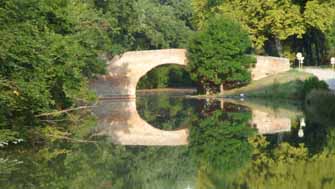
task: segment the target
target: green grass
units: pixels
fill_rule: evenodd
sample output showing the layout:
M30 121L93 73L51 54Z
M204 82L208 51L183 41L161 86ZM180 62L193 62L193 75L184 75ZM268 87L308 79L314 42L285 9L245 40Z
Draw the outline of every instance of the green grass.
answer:
M245 96L250 97L274 98L287 99L301 99L301 90L303 81L313 76L311 74L307 73L296 70L292 70L287 72L286 72L264 78L256 81L252 81L249 85L239 88L227 91L225 91L224 97L237 96L243 93ZM218 95L221 97L223 95Z

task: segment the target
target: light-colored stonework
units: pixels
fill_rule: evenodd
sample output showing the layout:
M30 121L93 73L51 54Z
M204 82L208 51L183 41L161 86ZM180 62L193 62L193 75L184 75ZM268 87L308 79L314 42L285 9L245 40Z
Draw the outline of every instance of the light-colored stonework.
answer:
M285 132L289 132L291 129L291 121L292 120L287 117L282 117L275 115L277 114L272 114L269 112L265 112L257 110L252 110L252 116L253 118L251 123L253 127L257 128L259 134L271 134Z
M289 59L285 58L274 57L266 56L256 56L257 60L257 62L255 66L252 70L252 76L253 80L258 80L269 76L288 71L290 70L290 64Z
M250 123L253 127L257 129L259 134L273 134L278 133L287 132L291 131L292 121L290 120L294 120L298 117L303 117L304 115L302 111L298 109L294 106L285 108L286 107L276 108L272 108L271 106L265 105L261 103L255 103L251 101L244 101L229 99L221 99L225 102L230 102L235 104L239 104L251 108L252 118Z
M184 66L188 64L186 52L186 49L164 49L162 50L132 51L127 52L108 61L108 74L101 76L96 80L91 82L91 87L96 90L99 96L121 98L134 98L136 95L136 86L141 77L145 75L149 71L158 66L166 64L176 64ZM255 66L252 70L252 75L254 80L260 79L272 75L282 72L288 71L290 68L289 60L284 58L269 57L257 56L257 62Z
M136 99L130 99L128 100L112 100L100 101L100 104L93 110L95 114L98 118L98 126L94 130L92 136L96 136L107 137L113 144L130 145L159 146L172 146L187 145L188 143L189 130L188 128L171 131L167 131L155 128L151 125L141 118L137 111L136 106Z
M141 118L136 109L136 99L126 99L122 100L103 100L92 110L98 119L97 127L93 129L91 137L105 137L114 144L128 145L157 146L171 146L188 145L189 128L185 128L169 131L158 129ZM260 134L271 134L291 131L291 121L290 116L295 117L301 114L302 116L302 112L292 112L289 110L282 109L274 110L265 106L263 106L246 102L239 102L230 100L228 101L222 101L223 106L227 102L231 102L245 106L250 108L252 112L252 118L250 121L250 125L256 128Z
M108 74L102 76L97 80L92 82L91 87L96 90L99 96L120 97L128 97L132 98L136 96L136 88L137 84L141 77L154 68L161 65L168 64L177 64L183 66L187 64L186 51L185 49L166 49L162 50L158 50L136 51L127 52L119 56L114 57L112 60L108 61Z

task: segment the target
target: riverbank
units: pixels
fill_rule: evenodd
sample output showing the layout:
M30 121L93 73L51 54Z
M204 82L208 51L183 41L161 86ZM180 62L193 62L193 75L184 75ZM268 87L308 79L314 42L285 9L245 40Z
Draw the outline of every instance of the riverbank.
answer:
M290 71L267 77L259 80L253 81L249 84L243 87L225 91L223 95L219 94L209 95L200 95L195 97L200 98L225 98L240 97L267 98L272 98L289 99L293 100L300 99L301 95L301 90L303 85L303 81L304 81L314 76L312 74L303 72L298 70L290 70Z

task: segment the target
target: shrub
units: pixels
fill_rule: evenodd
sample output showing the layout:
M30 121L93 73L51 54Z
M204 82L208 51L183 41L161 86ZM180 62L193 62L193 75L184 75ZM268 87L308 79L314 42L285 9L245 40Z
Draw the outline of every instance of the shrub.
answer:
M316 77L311 77L303 82L302 89L302 95L304 99L305 99L308 94L313 90L323 90L328 91L329 89L328 84L325 82L320 80Z
M305 103L305 107L310 116L314 116L312 117L318 119L315 119L321 123L334 124L335 120L335 96L334 92L327 91L321 90L313 90L307 95Z

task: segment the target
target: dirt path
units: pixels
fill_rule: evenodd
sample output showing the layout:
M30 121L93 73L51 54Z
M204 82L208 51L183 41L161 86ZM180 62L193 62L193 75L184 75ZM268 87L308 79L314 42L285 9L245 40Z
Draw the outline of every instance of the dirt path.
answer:
M330 89L335 90L335 71L334 71L330 69L311 68L310 68L305 68L304 71L308 73L310 73L314 75L320 79L320 80L324 80L329 86Z

